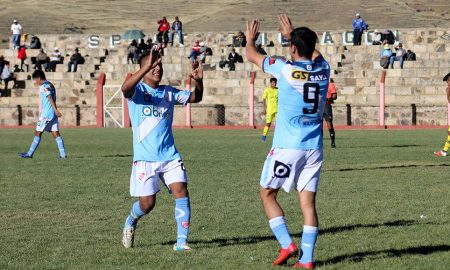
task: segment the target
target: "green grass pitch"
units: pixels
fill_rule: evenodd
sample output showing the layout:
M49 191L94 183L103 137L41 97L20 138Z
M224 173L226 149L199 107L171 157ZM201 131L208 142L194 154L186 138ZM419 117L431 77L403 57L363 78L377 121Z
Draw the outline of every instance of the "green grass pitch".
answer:
M190 182L192 213L190 241L193 252L180 254L171 251L176 232L172 197L163 189L158 196L156 208L140 222L137 230L134 249L124 249L120 242L121 227L133 201L129 194L129 179L132 157L131 129L62 129L69 159L59 161L56 142L46 133L32 160L19 159L16 152L27 151L33 136L32 129L0 129L0 269L269 269L279 247L266 222L258 196L259 177L272 137L265 144L259 141L260 130L175 130L175 140L185 162ZM318 195L318 209L321 229L315 253L318 269L448 269L450 262L450 204L449 187L450 157L436 158L431 152L441 149L447 130L436 130L383 130L337 131L337 149L331 149L327 130L325 133L325 158ZM302 221L295 194L280 191L280 201L285 210L290 231L298 244Z

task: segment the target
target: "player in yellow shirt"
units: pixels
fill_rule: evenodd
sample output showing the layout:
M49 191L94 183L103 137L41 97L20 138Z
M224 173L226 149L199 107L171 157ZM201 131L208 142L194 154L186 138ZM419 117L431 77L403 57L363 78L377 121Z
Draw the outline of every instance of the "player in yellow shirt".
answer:
M271 78L270 81L270 87L265 88L263 94L263 104L264 108L263 109L266 116L266 125L263 130L263 134L261 137L261 141L265 142L266 141L266 137L267 135L272 122L276 119L278 108L278 94L277 79L275 78Z
M435 152L433 153L437 156L446 156L448 155L448 151L450 147L450 126L448 129L447 139L444 145L443 150ZM450 104L450 73L449 73L444 77L443 81L445 81L447 82L447 86L446 91L447 100Z

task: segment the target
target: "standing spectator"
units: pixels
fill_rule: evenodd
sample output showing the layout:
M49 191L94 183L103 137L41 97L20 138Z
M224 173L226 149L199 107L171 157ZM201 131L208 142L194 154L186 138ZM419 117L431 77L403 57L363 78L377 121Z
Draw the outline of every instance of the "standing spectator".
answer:
M278 94L277 79L275 78L271 78L270 81L270 86L265 88L263 92L263 111L266 116L266 124L263 130L263 133L261 137L261 141L265 142L266 141L266 137L273 121L276 119L278 110Z
M20 71L23 72L23 67L24 63L27 69L27 73L29 68L27 63L26 65L25 62L25 61L27 58L26 50L25 45L21 45L19 48L17 58L18 59L21 61L20 66Z
M44 49L41 48L39 53L36 58L36 63L35 68L38 70L42 70L42 65L44 65L44 69L47 69L48 67L49 60L48 56L45 52Z
M167 45L168 41L169 40L168 35L170 28L170 24L167 20L166 17L163 17L163 19L159 20L158 23L159 24L157 38L158 42L164 44L164 49Z
M147 44L146 44L144 39L142 38L139 43L137 49L138 58L146 51L149 49L150 49Z
M365 22L361 17L359 13L356 13L356 17L354 21L353 22L353 44L356 46L361 45L361 40L363 31L367 30L367 26Z
M152 38L148 38L146 43L148 48L151 49L153 46L153 42Z
M333 118L332 105L337 98L337 94L336 89L334 82L335 81L331 78L328 86L328 90L326 98L326 102L323 114L323 118L327 124L328 129L329 131L331 142L331 146L332 148L336 148L335 139L335 133L333 123Z
M20 47L20 37L22 33L22 27L15 18L13 21L13 25L12 23L11 28L12 41L14 49L16 49Z
M180 47L184 47L183 33L182 30L182 23L179 19L177 15L175 18L175 21L172 23L171 30L169 37L169 42L172 47L173 45L174 37L175 33L178 33Z
M56 68L56 65L61 63L61 54L58 48L56 46L50 57L50 62L48 65L48 70L45 71L50 71L55 72Z
M42 47L40 40L37 36L32 35L29 47L27 48L32 49L41 49L41 45Z
M70 58L70 60L68 63L68 72L71 72L72 66L72 65L74 66L73 71L73 72L77 72L77 67L78 65L83 63L83 58L81 54L79 53L79 49L77 48L76 47L75 51Z
M242 56L237 53L236 54L235 48L232 48L231 51L228 56L228 66L230 71L234 71L235 69L235 64L239 62L242 63L243 61L243 60Z
M392 56L392 51L389 45L386 40L382 43L384 44L383 47L382 51L380 53L380 66L384 68L384 69L388 69L391 56Z
M2 63L3 61L3 66L2 71L0 75L0 80L1 78L4 82L4 89L5 90L1 91L0 95L4 97L8 97L11 96L11 92L8 88L8 83L11 81L15 82L13 88L16 84L16 78L15 74L10 71L9 66L10 63L7 60L6 62L3 58Z
M390 58L390 65L391 69L393 69L394 61L396 61L396 60L400 62L400 68L403 69L403 65L406 53L406 52L403 48L402 42L401 44L400 42L396 48L395 46L395 55L393 54Z
M127 48L127 61L128 65L131 59L132 64L136 64L137 62L138 57L137 54L137 42L136 40L132 40L132 41Z
M447 156L450 148L450 126L448 129L447 138L444 144L443 150L435 152L433 153L437 156ZM442 79L447 83L446 94L447 102L450 103L450 73L449 73Z

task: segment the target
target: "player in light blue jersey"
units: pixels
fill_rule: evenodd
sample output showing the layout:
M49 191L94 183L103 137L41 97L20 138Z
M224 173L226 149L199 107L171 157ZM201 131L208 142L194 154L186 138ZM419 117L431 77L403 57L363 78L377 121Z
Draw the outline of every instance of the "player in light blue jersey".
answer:
M316 33L305 27L293 29L289 18L285 15L280 15L281 34L291 41L290 48L291 61L287 61L277 57L267 57L258 53L254 44L259 28L259 23L256 19L247 23L247 41L246 52L248 60L278 79L278 118L273 141L273 145L266 159L260 181L260 195L265 212L269 221L269 225L281 246L278 256L272 265L281 265L287 263L288 259L297 255L298 250L289 233L285 222L283 210L277 201L277 193L282 187L287 193L295 185L304 219L304 223L301 244L301 255L294 267L311 269L315 267L313 259L314 248L318 233L318 221L315 204L315 199L323 157L322 150L322 116L326 98L330 69L328 64L315 48L317 37Z
M50 132L55 139L59 150L59 157L65 159L66 157L64 143L59 131L58 117L62 116L58 110L56 104L56 90L52 83L46 80L45 73L41 70L36 70L32 75L35 84L39 86L39 107L40 115L35 132L35 136L28 152L23 153L19 153L19 156L23 158L32 158L35 151L40 144L42 133L45 131Z
M177 239L173 249L177 251L190 251L187 241L190 223L190 204L187 186L187 178L183 162L175 146L172 131L173 114L175 104L199 103L202 99L203 93L203 67L197 63L193 65L193 70L189 77L196 83L194 92L179 90L167 85L160 85L163 73L160 50L153 49L141 56L139 70L123 83L122 90L128 101L129 111L133 134L133 149L134 153L132 171L130 179L130 192L131 196L140 198L133 205L130 213L125 222L122 233L122 244L127 248L133 247L135 230L138 220L143 216L147 214L154 208L160 180L167 186L175 199L175 218L177 226Z

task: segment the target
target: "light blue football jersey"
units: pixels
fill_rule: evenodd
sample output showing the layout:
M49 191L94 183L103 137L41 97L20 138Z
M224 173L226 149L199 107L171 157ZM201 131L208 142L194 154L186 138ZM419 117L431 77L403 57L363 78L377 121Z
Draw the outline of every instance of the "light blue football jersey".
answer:
M39 98L40 118L52 119L56 117L55 112L49 100L48 101L48 96L51 96L54 102L56 103L56 90L52 83L48 81L44 81L42 85L39 88Z
M273 147L278 148L307 150L318 149L322 149L322 116L324 108L328 86L330 71L329 65L321 55L313 61L302 61L290 62L282 59L269 57L265 58L263 65L263 71L272 75L278 79L279 94L278 95L278 116L276 124L273 142Z
M175 146L172 131L172 127L174 108L174 104L181 104L185 105L190 99L191 92L179 90L170 86L162 85L155 90L143 82L141 82L135 86L133 97L128 98L128 107L130 119L132 125L133 137L134 161L169 161L180 157L180 156Z

